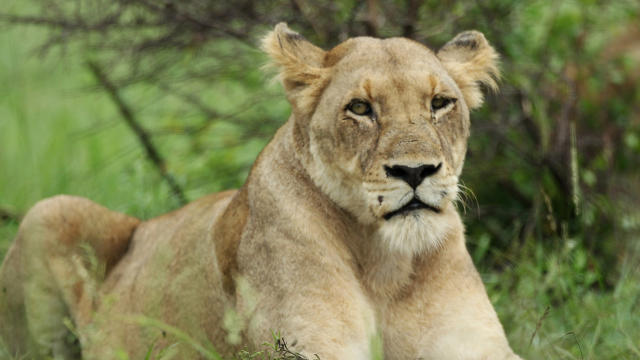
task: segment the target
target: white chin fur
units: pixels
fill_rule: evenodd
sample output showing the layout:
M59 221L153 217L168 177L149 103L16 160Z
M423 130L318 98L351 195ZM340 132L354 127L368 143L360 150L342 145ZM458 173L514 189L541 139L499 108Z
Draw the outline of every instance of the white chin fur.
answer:
M393 252L397 252L406 255L416 255L436 250L444 241L448 233L452 230L455 225L455 221L451 221L448 212L438 214L434 213L428 213L429 210L418 210L405 215L399 214L388 220L384 221L378 229L377 234L381 242L385 245Z

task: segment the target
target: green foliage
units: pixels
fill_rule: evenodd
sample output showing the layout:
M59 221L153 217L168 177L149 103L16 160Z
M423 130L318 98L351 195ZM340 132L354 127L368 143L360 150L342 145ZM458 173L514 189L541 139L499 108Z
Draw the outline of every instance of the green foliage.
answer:
M510 267L502 273L486 273L484 279L492 302L496 307L512 345L523 357L531 359L634 359L640 356L637 340L640 335L640 327L633 314L637 313L640 302L640 285L637 268L638 255L626 257L619 270L619 277L611 282L616 283L612 290L602 291L595 282L598 277L594 269L589 267L587 258L591 257L584 248L573 240L568 240L566 244L560 244L551 252L540 244L531 244L523 252L530 257Z

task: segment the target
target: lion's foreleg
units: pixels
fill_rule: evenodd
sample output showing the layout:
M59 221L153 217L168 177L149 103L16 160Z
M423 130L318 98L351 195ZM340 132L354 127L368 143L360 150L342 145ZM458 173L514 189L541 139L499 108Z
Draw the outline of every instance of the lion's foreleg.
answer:
M311 249L312 245L299 245L271 239L268 244L259 245L254 249L247 265L253 267L244 274L253 289L248 295L239 290L239 309L247 309L253 313L248 332L250 343L257 347L270 339L273 331L279 333L293 351L300 353L313 360L316 353L322 360L341 359L366 360L370 358L371 343L376 334L375 313L351 269L341 258L328 249ZM321 258L316 254L324 254Z

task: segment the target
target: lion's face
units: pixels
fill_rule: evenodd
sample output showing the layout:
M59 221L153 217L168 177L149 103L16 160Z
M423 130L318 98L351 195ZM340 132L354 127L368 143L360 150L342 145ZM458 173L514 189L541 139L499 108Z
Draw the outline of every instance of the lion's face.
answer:
M374 228L379 238L393 249L411 253L424 251L437 245L445 235L456 213L452 206L458 195L458 178L463 166L469 129L469 107L479 106L482 98L478 93L478 82L492 83L491 77L495 71L495 54L482 35L476 32L463 33L446 45L437 55L422 45L407 39L397 38L383 40L370 38L353 38L325 53L287 30L282 30L278 44L281 50L287 49L280 44L293 42L292 57L296 51L303 53L299 57L310 67L302 70L305 76L287 77L286 64L283 79L293 106L300 141L308 152L305 163L313 180L330 198L357 218L361 223ZM488 62L476 79L468 78L479 69L468 65L466 71L460 67L471 60ZM476 59L478 49L483 49L482 59Z

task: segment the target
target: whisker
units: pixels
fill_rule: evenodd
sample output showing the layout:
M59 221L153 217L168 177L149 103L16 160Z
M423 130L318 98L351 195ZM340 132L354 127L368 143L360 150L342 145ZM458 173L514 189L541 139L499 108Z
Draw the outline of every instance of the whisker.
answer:
M462 211L466 216L467 210L467 201L466 196L462 190L457 186L456 187L456 193L454 198L452 201L457 210L460 210L460 206L462 207Z
M456 198L456 202L459 202L463 207L466 214L466 208L471 200L475 205L476 213L479 213L479 204L476 196L472 189L467 186L461 181L457 185L458 190Z

